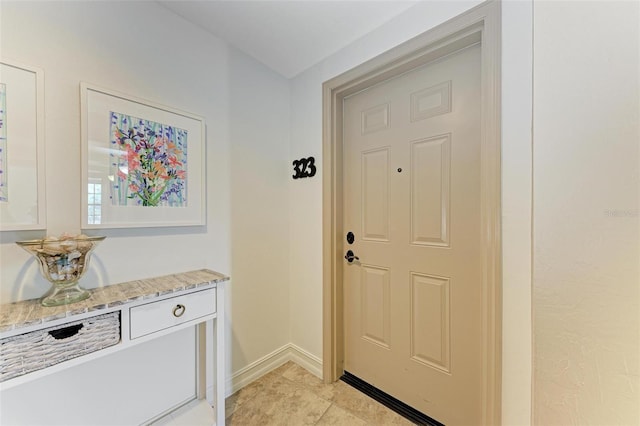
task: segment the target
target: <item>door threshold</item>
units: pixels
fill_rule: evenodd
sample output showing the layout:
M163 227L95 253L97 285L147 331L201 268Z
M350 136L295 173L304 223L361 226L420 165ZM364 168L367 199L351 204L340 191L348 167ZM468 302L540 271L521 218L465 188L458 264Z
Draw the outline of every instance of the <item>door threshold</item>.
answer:
M445 426L445 425L408 405L388 394L348 372L344 370L344 374L339 379L350 385L361 392L382 404L405 418L418 425L433 426Z

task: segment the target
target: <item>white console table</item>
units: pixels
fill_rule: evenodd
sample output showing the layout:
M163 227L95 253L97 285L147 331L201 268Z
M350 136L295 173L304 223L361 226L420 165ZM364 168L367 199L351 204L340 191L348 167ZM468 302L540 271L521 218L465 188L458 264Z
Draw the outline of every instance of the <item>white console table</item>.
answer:
M59 307L42 307L36 299L0 305L0 375L0 392L20 384L99 358L188 327L197 326L196 340L197 344L197 399L206 399L214 408L216 426L225 425L224 360L224 289L229 277L209 270L199 270L165 276L111 285L92 290L90 298L84 301ZM50 365L39 366L34 371L16 372L16 360L11 361L11 374L6 374L10 363L2 353L25 336L48 333L54 335L58 329L70 334L55 337L62 344L68 339L72 339L82 326L66 326L115 312L112 317L119 317L119 341L113 345ZM207 369L206 359L214 359L213 369ZM213 339L213 351L207 348L207 339ZM212 395L207 396L207 389L213 389ZM38 356L30 353L31 358Z

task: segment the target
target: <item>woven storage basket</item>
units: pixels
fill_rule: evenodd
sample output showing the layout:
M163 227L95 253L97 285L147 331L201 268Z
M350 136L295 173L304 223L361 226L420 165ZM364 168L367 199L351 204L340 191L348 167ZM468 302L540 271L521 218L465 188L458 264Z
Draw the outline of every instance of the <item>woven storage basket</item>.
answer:
M35 331L7 338L0 340L0 382L34 371L38 370L117 344L120 340L120 320L119 311L107 314L96 316L58 326Z

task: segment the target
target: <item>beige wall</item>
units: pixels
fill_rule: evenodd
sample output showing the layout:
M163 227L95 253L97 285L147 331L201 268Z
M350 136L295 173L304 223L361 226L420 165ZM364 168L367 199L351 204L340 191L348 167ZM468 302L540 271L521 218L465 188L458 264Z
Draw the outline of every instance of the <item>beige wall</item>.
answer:
M533 291L535 354L534 365L534 423L540 425L640 425L640 305L640 184L639 180L640 98L640 4L636 1L610 2L534 2L534 286Z
M95 232L108 237L96 250L90 270L81 282L91 287L205 267L229 274L232 278L228 291L227 376L289 343L288 217L289 145L289 82L284 78L154 2L1 2L0 51L3 59L10 59L45 70L45 120L48 233L80 232L80 125L79 82L83 81L204 116L207 124L206 162L207 168L207 225L203 227L109 230ZM17 240L42 237L45 232L3 232L0 236L0 301L40 297L48 287L30 256L13 243ZM59 398L65 399L91 398L87 388ZM38 405L24 389L22 401ZM99 383L99 371L94 382Z

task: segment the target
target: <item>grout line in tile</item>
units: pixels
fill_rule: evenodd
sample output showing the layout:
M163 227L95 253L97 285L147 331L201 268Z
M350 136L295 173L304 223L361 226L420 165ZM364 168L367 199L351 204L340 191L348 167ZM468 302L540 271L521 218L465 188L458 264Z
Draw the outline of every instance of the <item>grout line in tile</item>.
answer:
M330 403L319 418L318 418L314 424L314 425L318 425L329 410L333 405L333 403Z

